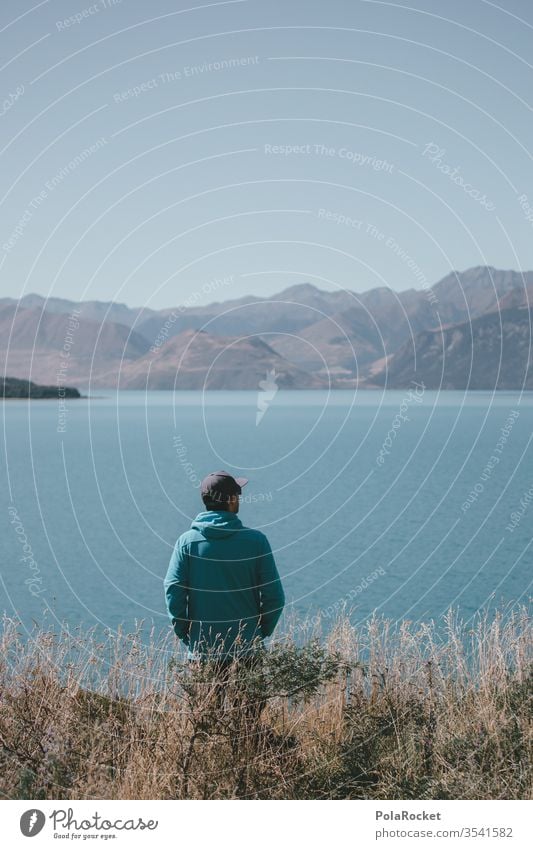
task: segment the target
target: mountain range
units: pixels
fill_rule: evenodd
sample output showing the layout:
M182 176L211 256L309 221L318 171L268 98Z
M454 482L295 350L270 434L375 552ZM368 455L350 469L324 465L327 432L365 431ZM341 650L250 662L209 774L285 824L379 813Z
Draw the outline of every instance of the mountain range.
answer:
M384 286L359 293L345 290L324 291L309 283L289 287L271 298L254 296L201 306L162 309L132 308L120 303L92 301L78 302L29 294L19 300L0 298L0 364L3 374L50 384L57 382L101 388L147 389L255 389L268 374L279 388L408 388L414 380L430 388L459 389L533 389L533 358L531 354L533 274L480 266L461 272L453 271L429 289L396 291Z

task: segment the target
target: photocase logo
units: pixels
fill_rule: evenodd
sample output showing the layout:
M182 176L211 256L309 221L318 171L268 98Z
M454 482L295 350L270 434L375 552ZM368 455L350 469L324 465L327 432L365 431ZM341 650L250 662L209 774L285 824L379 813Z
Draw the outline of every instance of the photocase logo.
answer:
M20 828L23 835L27 837L32 837L37 835L43 829L46 819L45 815L40 809L30 809L22 814L20 821Z
M259 381L259 389L257 400L256 427L258 426L278 391L279 387L276 381L276 375L275 368L267 372L265 380Z

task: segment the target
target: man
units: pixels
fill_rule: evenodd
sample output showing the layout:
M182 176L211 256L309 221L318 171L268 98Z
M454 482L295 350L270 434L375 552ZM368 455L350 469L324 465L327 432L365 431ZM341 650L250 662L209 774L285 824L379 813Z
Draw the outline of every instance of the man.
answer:
M167 610L176 635L189 647L189 659L204 659L214 656L219 662L228 663L234 658L254 658L262 647L262 641L273 633L285 603L285 596L269 542L262 532L243 526L237 515L242 487L248 482L246 478L234 478L224 470L207 475L201 483L201 494L205 509L192 522L191 529L180 536L175 546L164 582Z

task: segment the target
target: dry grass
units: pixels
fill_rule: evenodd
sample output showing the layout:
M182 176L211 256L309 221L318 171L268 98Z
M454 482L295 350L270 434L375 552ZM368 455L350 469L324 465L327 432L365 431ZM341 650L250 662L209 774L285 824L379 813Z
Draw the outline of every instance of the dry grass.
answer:
M450 613L442 627L405 623L394 629L388 621L375 619L359 630L342 620L324 641L310 635L301 648L288 636L270 648L261 672L236 671L222 694L208 668L196 670L183 663L171 632L168 639L143 643L139 632L111 634L99 642L93 632L70 634L36 630L28 640L14 620L4 619L0 675L0 794L8 799L142 799L221 798L304 799L315 798L425 799L531 798L532 647L530 618L525 607L511 612L480 616L466 628ZM267 697L267 705L259 721L254 714L255 701Z

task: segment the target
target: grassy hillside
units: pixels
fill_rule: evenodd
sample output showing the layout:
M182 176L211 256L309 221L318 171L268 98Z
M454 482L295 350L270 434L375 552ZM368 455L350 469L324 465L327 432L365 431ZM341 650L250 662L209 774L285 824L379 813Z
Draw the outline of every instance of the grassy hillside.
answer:
M111 635L99 642L93 632L66 635L36 629L28 640L15 621L6 619L1 640L0 755L0 792L5 799L87 798L121 799L228 799L239 798L286 799L360 798L375 799L515 799L531 797L532 640L530 618L525 608L491 618L481 616L464 627L450 614L439 637L433 623L416 626L406 621L397 627L377 618L358 631L343 620L323 643L309 628L303 648L287 637L270 648L261 671L233 673L224 692L218 691L210 671L186 666L171 631L167 640L143 645L139 633ZM264 698L267 704L259 720L254 706Z

